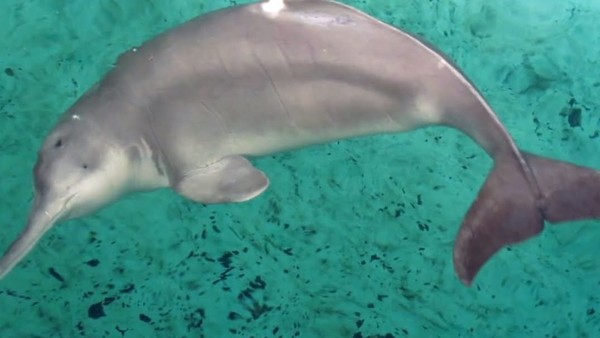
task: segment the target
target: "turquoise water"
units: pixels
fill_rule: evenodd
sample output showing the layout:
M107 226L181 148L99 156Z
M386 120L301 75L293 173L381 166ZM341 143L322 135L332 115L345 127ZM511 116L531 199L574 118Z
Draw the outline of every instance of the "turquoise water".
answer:
M187 201L168 190L130 196L98 214L56 226L16 270L0 282L0 337L573 337L600 337L600 294L599 223L588 221L548 227L541 236L496 255L485 267L471 289L460 284L453 272L451 256L455 233L492 164L483 151L462 134L443 128L430 128L410 133L349 140L263 158L254 162L272 179L267 193L249 203L206 207ZM600 23L600 3L587 0L472 1L345 1L385 21L421 35L450 55L479 87L523 149L600 169L600 93ZM235 1L180 0L176 1L3 0L0 4L0 206L3 226L0 236L0 250L6 248L24 226L32 196L31 170L40 144L61 113L108 70L118 53L201 13L229 5Z

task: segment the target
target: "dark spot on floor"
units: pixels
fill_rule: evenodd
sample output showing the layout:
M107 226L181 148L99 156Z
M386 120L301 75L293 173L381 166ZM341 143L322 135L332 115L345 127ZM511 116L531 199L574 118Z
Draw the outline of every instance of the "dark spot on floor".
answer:
M65 279L53 268L51 268L48 270L51 276L61 282L65 282Z
M126 332L130 330L128 329L122 329L118 326L115 326L115 329L120 333L122 337L124 337Z
M274 308L266 304L264 299L260 299L259 295L254 294L265 289L267 284L259 275L254 280L249 283L249 287L241 291L238 295L238 299L241 303L244 308L250 313L251 317L255 320L273 309Z
M251 313L253 319L257 319L264 314L272 310L273 308L265 304L260 304L257 302L253 302L251 307L249 309Z
M85 329L82 322L81 321L77 323L76 327L79 332L81 336L85 336Z
M254 281L250 282L250 287L255 290L258 289L265 289L266 283L260 276L257 276Z
M15 74L13 69L9 67L6 67L4 71L6 75L13 77Z
M388 334L381 334L371 335L367 337L369 338L394 338L394 336L390 333L386 333ZM364 337L361 332L358 332L353 335L353 338L362 338Z
M573 128L582 126L581 125L582 117L582 112L581 108L571 108L568 114L568 121L569 125Z
M201 328L204 322L205 318L205 310L201 308L198 309L186 315L185 316L184 318L187 323L187 328L189 332L192 329L196 329Z
M88 261L84 264L90 265L88 266L94 267L98 266L100 262L99 261L98 259L92 259Z
M105 306L110 304L116 300L116 297L106 297L103 302L102 304L105 305Z
M235 312L231 311L228 315L228 319L231 320L237 320L242 319L242 316L239 314Z
M218 259L218 260L225 269L230 268L232 261L232 257L238 252L231 252L227 251L219 258Z
M106 316L103 306L102 302L98 302L98 303L93 304L89 307L88 312L88 317L93 319L97 319Z
M130 284L126 284L125 287L120 290L120 293L128 293L132 292L135 288L135 285L132 283L128 283Z
M566 116L570 127L573 128L580 127L582 120L582 109L578 105L577 101L572 97L568 102L568 107L564 108L560 113L561 116Z
M140 314L139 317L140 320L146 323L150 323L151 322L151 318L148 316L144 314Z

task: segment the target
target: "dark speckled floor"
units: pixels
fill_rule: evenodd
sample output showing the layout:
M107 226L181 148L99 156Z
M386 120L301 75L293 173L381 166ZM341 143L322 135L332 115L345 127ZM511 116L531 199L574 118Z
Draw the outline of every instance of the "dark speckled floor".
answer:
M258 159L254 163L270 175L271 187L263 196L248 203L207 207L186 201L169 191L132 196L91 217L56 226L16 271L0 282L0 337L547 337L600 337L600 260L597 255L600 232L599 222L581 222L551 228L534 240L501 252L485 267L473 288L464 288L453 275L451 255L455 232L492 163L480 149L460 133L441 128L431 128L407 134L351 140ZM453 57L485 94L519 144L530 151L600 168L599 24L600 6L588 0L471 1L363 0L349 2L388 22L422 35ZM228 5L228 1L179 0L173 1L3 0L0 4L0 217L0 249L7 247L24 225L31 200L31 171L39 145L63 110L103 75L119 52L197 14Z

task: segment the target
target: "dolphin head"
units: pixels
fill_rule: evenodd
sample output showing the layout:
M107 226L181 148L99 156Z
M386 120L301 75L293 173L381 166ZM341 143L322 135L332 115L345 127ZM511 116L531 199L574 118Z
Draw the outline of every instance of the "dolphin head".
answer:
M36 202L33 213L42 212L51 215L58 221L71 219L87 215L112 201L119 196L123 190L127 163L126 159L119 147L113 145L110 139L91 127L74 125L86 123L82 121L75 121L65 127L60 126L48 137L39 153L38 160L34 169L34 175Z
M106 132L103 132L93 123L73 114L62 120L47 138L38 155L38 159L34 169L35 198L26 228L12 244L0 260L0 279L4 276L26 255L46 232L56 223L90 214L120 197L127 187L129 162L120 147L116 145Z

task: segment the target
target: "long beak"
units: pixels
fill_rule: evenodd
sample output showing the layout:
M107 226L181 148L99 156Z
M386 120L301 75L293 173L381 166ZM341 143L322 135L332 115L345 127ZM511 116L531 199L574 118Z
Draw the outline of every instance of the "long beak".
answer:
M30 216L27 227L25 229L4 254L0 260L0 279L7 275L32 249L45 233L54 225L64 212L64 204L60 205L54 204L52 208L48 208L44 203L40 203L36 198L36 203Z

